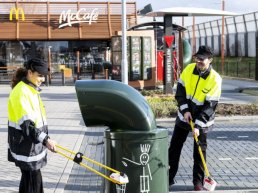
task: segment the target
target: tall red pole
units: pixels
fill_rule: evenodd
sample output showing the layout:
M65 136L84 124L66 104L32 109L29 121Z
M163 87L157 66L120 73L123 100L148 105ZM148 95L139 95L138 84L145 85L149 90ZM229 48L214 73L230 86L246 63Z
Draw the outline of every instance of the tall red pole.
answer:
M224 74L224 38L225 40L224 35L224 31L225 19L223 15L222 18L222 23L221 38L221 73ZM222 0L222 11L226 10L225 9L225 2L226 1Z
M195 27L195 18L193 15L193 19L192 23L193 21L192 30L192 37L193 35L192 40L192 52L195 53L196 51L196 42Z

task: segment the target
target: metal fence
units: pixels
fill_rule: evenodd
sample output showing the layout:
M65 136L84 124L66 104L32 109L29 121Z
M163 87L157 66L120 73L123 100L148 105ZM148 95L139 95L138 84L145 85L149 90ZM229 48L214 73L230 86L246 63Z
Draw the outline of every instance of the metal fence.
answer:
M224 49L225 56L246 57L256 57L256 37L258 33L258 12L254 12L245 14L232 17L225 17L224 34L224 39L225 51ZM196 48L197 48L201 45L207 45L213 48L215 55L219 56L221 52L221 45L222 23L222 18L217 20L197 24L194 26L188 26L187 29L188 29L185 33L185 38L191 43L195 36Z
M250 58L242 59L244 58L237 58L231 59L233 58L229 58L224 61L224 70L223 75L229 76L232 77L244 78L251 79L255 79L255 69L256 67L255 60ZM213 63L213 68L218 72L221 74L222 74L221 58L215 58Z

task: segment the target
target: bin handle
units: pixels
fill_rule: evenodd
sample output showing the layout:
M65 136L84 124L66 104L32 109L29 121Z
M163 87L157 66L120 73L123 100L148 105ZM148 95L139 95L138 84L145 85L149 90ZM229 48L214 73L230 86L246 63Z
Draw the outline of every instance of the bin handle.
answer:
M94 169L86 165L81 162L75 162L77 163L83 167L87 169L104 178L116 184L126 184L123 182L121 182L109 177ZM82 160L83 159L99 166L106 169L118 174L121 175L121 172L118 171L114 169L100 163L89 158L85 156L81 156ZM79 153L76 153L57 144L56 143L56 147L62 150L70 153L74 155L76 155ZM74 161L74 158L73 158L58 150L55 150L55 152L70 160Z

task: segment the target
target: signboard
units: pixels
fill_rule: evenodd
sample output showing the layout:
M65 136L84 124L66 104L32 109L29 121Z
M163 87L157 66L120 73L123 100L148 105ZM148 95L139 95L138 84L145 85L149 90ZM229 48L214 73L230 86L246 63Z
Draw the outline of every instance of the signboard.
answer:
M130 76L130 80L140 80L141 78L141 59L141 37L131 37L131 42L130 40L131 46L131 62L129 74Z
M143 63L142 68L142 77L143 75L142 79L145 80L150 80L152 77L151 60L151 37L142 37L142 49L143 47L142 55L142 59Z
M113 36L111 40L112 58L112 79L121 81L121 73L122 55L122 37L120 36ZM129 45L130 40L129 38L131 37L127 37L127 57L128 65L130 65L130 49L129 51L130 46Z
M15 19L18 20L19 20L19 15L21 14L22 21L25 21L25 16L23 8L20 7L16 8L14 7L10 9L9 20L12 21L13 19L13 14L15 14Z
M74 24L83 23L87 23L90 25L93 23L91 22L95 22L99 19L98 18L99 13L97 11L99 10L96 8L88 12L85 8L80 8L76 13L72 13L71 10L63 11L62 12L60 15L59 20L59 28L61 28L67 26L71 26Z
M165 77L166 75L166 83L171 84L172 78L172 67L171 69L172 65L172 53L170 48L167 48L166 51L166 69L165 73L166 71Z
M174 80L173 79L173 70L172 65L173 67L172 54L172 46L174 38L171 34L173 34L172 18L171 15L165 15L164 18L164 54L164 78L163 82L164 88L164 93L166 94L173 93Z

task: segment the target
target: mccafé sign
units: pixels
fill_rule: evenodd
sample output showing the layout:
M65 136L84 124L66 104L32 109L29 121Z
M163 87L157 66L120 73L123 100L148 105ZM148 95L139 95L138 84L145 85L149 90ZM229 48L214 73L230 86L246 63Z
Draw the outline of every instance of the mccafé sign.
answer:
M12 21L13 19L13 14L15 14L16 21L17 20L19 20L19 15L21 14L22 21L25 21L25 17L23 8L17 7L19 8L14 7L12 8L11 8L9 16L9 20Z
M59 20L59 28L61 28L67 26L71 26L74 24L83 23L87 23L90 25L93 23L91 22L95 22L99 19L98 18L99 13L97 8L94 9L88 12L87 11L85 8L82 8L77 11L78 12L72 13L71 10L63 11L62 12L60 15Z

